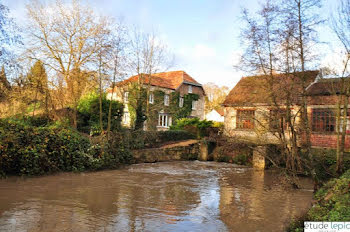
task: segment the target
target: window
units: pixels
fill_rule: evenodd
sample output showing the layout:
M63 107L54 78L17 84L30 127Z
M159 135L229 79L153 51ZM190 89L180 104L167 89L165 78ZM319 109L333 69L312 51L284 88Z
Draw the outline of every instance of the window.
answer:
M196 110L197 109L197 105L198 101L192 101L192 110Z
M169 95L165 94L164 97L164 104L165 106L169 106Z
M237 117L236 124L236 128L241 129L254 129L254 110L237 110Z
M334 111L330 109L313 109L312 112L312 131L317 132L335 132L336 128L336 124L335 115Z
M154 102L154 94L152 93L150 93L149 98L149 103L153 104Z
M167 128L172 125L172 120L171 116L170 116L167 114L159 114L158 122L158 126L160 127L164 127Z
M282 129L286 130L286 110L284 109L280 109L278 110L270 110L270 130L273 131L277 131Z
M123 119L123 123L126 124L128 123L130 115L129 116L129 112L124 112Z
M129 92L124 92L124 102L128 102L128 100Z
M181 97L179 99L179 107L182 108L184 104L184 99L185 98Z
M188 93L192 93L192 86L190 84L188 87Z

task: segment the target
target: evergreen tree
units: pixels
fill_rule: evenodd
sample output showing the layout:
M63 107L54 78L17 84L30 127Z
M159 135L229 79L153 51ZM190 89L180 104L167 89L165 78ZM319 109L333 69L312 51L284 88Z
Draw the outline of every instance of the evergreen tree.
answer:
M48 107L48 99L49 95L48 90L48 83L47 74L44 66L42 62L39 60L33 65L28 74L27 77L30 87L34 92L34 97L33 101L34 105L33 112L33 116L35 115L35 111L37 107L37 103L44 104L47 113Z

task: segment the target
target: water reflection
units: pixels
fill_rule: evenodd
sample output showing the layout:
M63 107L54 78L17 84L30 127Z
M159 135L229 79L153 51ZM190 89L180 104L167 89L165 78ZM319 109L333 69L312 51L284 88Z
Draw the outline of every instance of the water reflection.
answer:
M231 164L202 162L180 162L133 165L127 168L120 170L91 173L75 174L68 173L44 177L23 179L19 178L11 178L4 180L0 180L0 231L189 231L282 231L286 221L305 210L311 201L312 192L303 190L285 190L274 183L275 175L269 172L255 172L251 169L238 167Z

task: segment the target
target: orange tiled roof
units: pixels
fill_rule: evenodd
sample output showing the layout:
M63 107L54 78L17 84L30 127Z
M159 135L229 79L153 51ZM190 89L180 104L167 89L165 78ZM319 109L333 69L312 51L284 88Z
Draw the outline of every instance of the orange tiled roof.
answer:
M149 81L151 85L170 89L177 89L183 82L200 86L202 85L199 83L185 72L183 71L171 71L169 72L165 72L152 74L151 76L147 74L142 74L133 76L123 81L117 83L116 86L117 87L123 86L129 83L137 82L140 76L144 80L142 80L144 84L149 84ZM111 92L110 90L107 91Z
M217 112L222 116L224 116L224 111L221 107L220 109L216 109Z

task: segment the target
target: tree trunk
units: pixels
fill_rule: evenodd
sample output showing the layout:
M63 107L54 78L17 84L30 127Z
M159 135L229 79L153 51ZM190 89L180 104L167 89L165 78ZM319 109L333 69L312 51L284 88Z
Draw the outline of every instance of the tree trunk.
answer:
M337 148L336 152L337 162L336 171L338 174L340 166L339 162L339 158L341 155L341 125L342 119L341 121L342 115L341 111L342 101L342 95L341 93L338 97L337 107L336 116L336 124L337 142Z
M102 89L102 76L101 72L102 60L101 54L100 53L99 62L99 121L101 133L102 135L104 131L103 124L103 119L102 115L103 117L102 104L102 94L103 96Z
M35 96L34 103L33 113L32 115L34 118L35 114L36 106L38 91L38 88L36 88Z
M112 89L110 102L108 111L107 132L107 138L109 141L111 126L111 120L112 108L112 104L114 93L115 84L116 78L117 60L114 67L113 79L112 84Z
M347 125L347 119L348 101L348 96L344 96L344 103L343 112L342 117L343 115L342 125L342 129L341 136L339 153L337 153L337 164L336 171L338 175L341 175L343 173L344 169L343 162L345 146L346 133Z

